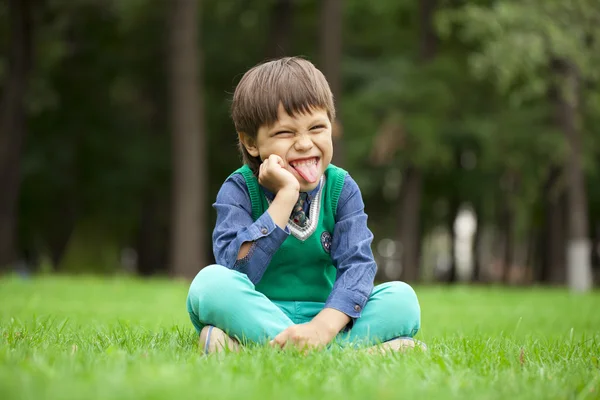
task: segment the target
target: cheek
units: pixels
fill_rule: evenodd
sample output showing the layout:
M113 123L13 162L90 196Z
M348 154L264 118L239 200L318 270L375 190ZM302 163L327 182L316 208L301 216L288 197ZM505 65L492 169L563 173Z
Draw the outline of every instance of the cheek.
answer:
M318 145L323 153L329 158L331 158L333 150L333 144L331 138L324 138L323 140L319 141Z
M284 140L278 140L273 142L266 144L261 147L259 151L260 156L263 160L274 154L279 156L285 159L285 156L289 148L289 144L287 147Z

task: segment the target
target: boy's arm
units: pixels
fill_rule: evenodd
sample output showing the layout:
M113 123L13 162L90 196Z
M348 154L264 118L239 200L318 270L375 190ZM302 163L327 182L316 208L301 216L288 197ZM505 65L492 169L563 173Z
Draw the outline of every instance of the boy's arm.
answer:
M296 191L281 190L277 194L267 210L273 221L277 226L284 230L287 230L287 224L293 207L298 196ZM247 256L255 242L246 241L241 246L237 259L239 260L243 259Z
M332 291L326 302L324 311L328 309L336 310L346 315L349 321L359 318L374 286L374 280L377 269L371 248L373 236L367 225L367 215L364 210L364 204L359 187L350 175L346 175L345 183L338 204L337 219L333 234L331 253L332 259L337 269L337 277Z
M217 212L217 219L213 235L213 251L217 263L231 269L245 273L254 284L258 283L262 277L272 257L289 234L286 224L289 217L288 213L282 228L281 224L287 203L293 201L286 198L285 192L275 198L268 210L257 220L253 222L251 202L245 185L244 178L240 175L234 175L227 179L219 191L216 201L213 205ZM291 212L295 200L289 207Z

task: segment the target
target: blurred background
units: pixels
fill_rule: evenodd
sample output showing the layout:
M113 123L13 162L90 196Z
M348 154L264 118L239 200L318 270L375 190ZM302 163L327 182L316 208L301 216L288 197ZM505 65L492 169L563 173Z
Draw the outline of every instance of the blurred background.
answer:
M241 164L229 111L231 95L243 72L261 61L284 55L304 55L325 73L335 95L339 118L335 127L335 163L351 172L362 190L374 237L373 250L379 265L378 280L400 279L411 282L471 282L567 285L578 291L590 290L600 275L600 67L600 3L596 0L376 0L2 0L0 8L0 269L25 275L40 273L132 274L189 278L214 261L210 238L216 216L211 206L222 181Z

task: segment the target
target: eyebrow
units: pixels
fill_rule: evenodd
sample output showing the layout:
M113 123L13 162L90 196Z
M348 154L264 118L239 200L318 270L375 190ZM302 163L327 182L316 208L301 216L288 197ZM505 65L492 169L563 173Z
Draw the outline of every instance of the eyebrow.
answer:
M294 129L291 125L283 124L279 124L277 121L274 126L269 130L270 134L282 131L295 131L295 127ZM312 127L312 126L321 124L326 125L328 120L322 117L318 117L318 118L311 120L309 124L308 125Z
M281 125L277 124L270 129L270 134L273 134L282 131L295 131L295 129L290 126L286 125Z
M318 124L322 124L326 125L328 120L324 118L318 118L314 120L309 124L312 125Z

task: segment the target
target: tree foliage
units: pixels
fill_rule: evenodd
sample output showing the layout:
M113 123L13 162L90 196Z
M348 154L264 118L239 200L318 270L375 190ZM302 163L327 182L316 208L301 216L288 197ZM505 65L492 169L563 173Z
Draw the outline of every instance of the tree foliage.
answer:
M450 226L460 204L469 204L477 210L478 224L504 231L516 247L537 243L527 265L538 268L545 248L540 236L547 227L546 205L552 192L566 186L565 175L550 179L568 162L569 150L562 128L557 125L552 91L562 87L552 63L568 59L577 69L582 81L579 113L591 237L595 238L600 212L600 190L593 183L600 174L598 141L600 117L599 71L600 45L600 5L594 0L562 2L558 0L439 2L433 16L435 56L422 63L422 23L418 2L385 0L374 2L349 0L343 2L340 79L341 89L336 101L343 126L343 166L351 172L361 187L376 240L396 235L397 215L408 168L417 168L423 177L419 233L424 239L440 226ZM58 270L118 270L123 249L134 248L143 264L153 264L148 273L166 271L169 247L172 165L169 84L168 2L143 0L129 1L49 0L35 3L32 71L27 97L27 127L29 132L21 159L21 187L18 203L18 254L31 262L52 260ZM243 72L273 53L273 43L284 43L290 54L303 55L319 64L324 57L320 37L324 32L319 1L296 0L285 3L289 29L276 24L281 1L204 0L198 14L203 60L200 75L205 117L208 175L205 194L207 250L215 214L209 208L221 183L240 162L234 129L229 117L230 95ZM0 6L0 48L6 50L10 42L6 4ZM7 56L0 56L0 89L7 87Z

